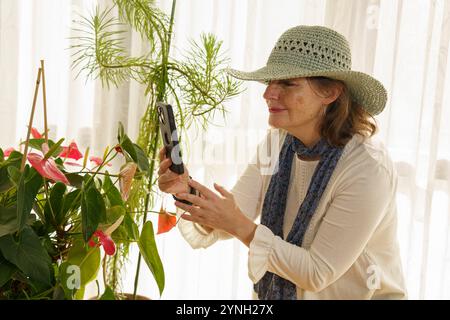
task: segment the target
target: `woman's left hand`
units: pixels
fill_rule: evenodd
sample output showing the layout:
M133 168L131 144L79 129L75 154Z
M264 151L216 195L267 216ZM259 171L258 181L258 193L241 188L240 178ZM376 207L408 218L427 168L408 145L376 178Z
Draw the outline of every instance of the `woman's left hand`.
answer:
M238 239L248 246L253 238L257 224L244 215L236 203L233 194L214 182L214 188L221 194L219 195L198 182L191 179L188 184L199 191L200 196L185 193L175 194L176 197L190 202L194 205L188 205L178 201L174 202L177 207L190 213L190 215L184 214L180 217L186 220L198 223L204 226L225 231Z

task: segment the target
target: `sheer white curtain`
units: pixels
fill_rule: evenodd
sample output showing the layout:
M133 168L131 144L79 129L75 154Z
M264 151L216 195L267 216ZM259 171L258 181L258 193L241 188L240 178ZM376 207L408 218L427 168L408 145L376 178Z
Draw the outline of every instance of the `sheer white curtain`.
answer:
M449 205L450 189L450 130L446 125L450 117L448 48L450 36L450 1L391 0L250 0L246 1L190 0L177 2L173 56L179 59L190 38L198 39L200 32L212 32L221 39L234 68L252 70L264 65L272 46L283 31L298 24L319 24L334 28L350 39L353 55L353 68L373 75L384 83L390 95L386 109L377 119L380 127L378 138L383 140L396 164L400 177L398 194L399 236L403 263L410 299L450 299ZM3 80L0 90L0 146L14 146L25 133L39 59L45 59L50 122L54 134L75 139L84 147L90 145L100 154L102 146L114 143L117 120L123 121L132 137L136 137L139 119L146 101L141 88L132 82L118 89L104 90L97 82L85 82L83 77L77 80L69 69L70 59L68 50L71 20L75 18L73 11L89 12L94 1L70 0L0 0L0 70ZM206 250L192 250L175 231L156 237L166 271L166 288L162 299L251 299L251 284L247 276L247 249L235 240L221 242ZM214 181L231 188L251 154L252 150L267 128L267 112L262 98L263 86L255 83L245 83L247 90L228 104L229 113L226 121L218 117L214 119L216 125L205 132L190 132L185 154L192 176L210 186ZM141 275L140 292L158 298L156 285L145 269ZM127 37L131 52L139 53L144 46L136 34L130 32ZM133 287L135 251L125 276L125 290L130 291ZM159 5L166 12L170 12L171 0L160 0ZM171 208L171 199L162 200ZM234 147L238 152L230 153Z

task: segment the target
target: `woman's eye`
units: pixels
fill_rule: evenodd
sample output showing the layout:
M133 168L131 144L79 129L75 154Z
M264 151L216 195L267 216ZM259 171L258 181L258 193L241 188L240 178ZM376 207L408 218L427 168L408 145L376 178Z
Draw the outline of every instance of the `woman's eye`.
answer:
M296 84L294 82L288 81L281 81L281 84L285 86L295 86Z

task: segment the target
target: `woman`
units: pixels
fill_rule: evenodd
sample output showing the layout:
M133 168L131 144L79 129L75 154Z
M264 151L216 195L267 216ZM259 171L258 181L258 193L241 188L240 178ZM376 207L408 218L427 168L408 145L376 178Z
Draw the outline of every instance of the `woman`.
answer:
M351 54L348 42L342 35L328 28L317 26L297 26L286 31L276 43L265 67L253 72L242 72L230 69L229 73L239 79L264 82L268 85L263 95L269 109L269 123L279 134L280 151L275 153L277 168L269 175L263 173L259 162L249 165L231 192L214 183L217 193L190 178L187 172L181 177L168 170L172 160L165 158L163 148L160 153L159 186L162 191L174 194L176 199L191 202L192 206L177 200L175 205L186 212L180 224L180 231L193 248L207 247L219 239L235 237L249 247L249 275L260 299L400 299L406 297L396 233L396 177L394 167L384 148L370 139L377 129L372 116L379 114L385 107L387 96L383 85L369 75L351 70ZM260 215L262 221L258 224L252 222Z

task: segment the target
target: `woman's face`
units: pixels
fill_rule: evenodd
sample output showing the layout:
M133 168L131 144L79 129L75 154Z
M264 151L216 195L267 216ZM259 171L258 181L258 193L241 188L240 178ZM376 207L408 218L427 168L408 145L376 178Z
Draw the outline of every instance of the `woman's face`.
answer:
M329 99L317 95L305 78L295 78L286 80L272 80L267 87L263 95L269 109L269 123L272 127L284 129L291 133L299 132L307 133L310 135L314 133L319 134L319 125L324 114L324 109L328 103Z

